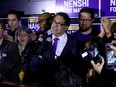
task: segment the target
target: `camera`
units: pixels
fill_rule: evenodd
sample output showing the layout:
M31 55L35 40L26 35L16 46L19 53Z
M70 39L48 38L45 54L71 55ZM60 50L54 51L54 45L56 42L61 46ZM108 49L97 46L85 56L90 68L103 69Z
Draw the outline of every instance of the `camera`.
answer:
M106 54L106 65L108 69L112 69L116 68L116 51L111 49L110 46L115 44L110 43L107 43L105 46Z
M93 45L88 48L87 48L83 51L80 53L83 59L87 60L89 63L92 59L95 63L101 63L102 59L101 61L101 56L98 50L98 48L97 44L93 44Z

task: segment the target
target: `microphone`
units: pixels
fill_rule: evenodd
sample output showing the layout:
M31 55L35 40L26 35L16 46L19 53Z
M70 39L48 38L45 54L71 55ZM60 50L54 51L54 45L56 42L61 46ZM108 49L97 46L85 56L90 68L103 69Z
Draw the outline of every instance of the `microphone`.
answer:
M46 42L49 42L49 44L52 40L49 36L46 40Z
M44 42L40 49L37 53L39 54L38 57L42 59L42 56L46 49L47 50L48 49L52 54L58 58L60 56L57 56L53 50L49 47L49 45L52 41L51 37L47 37L46 41Z
M47 47L49 50L48 46L51 42L52 41L51 37L47 37L45 41L44 43L43 41L43 43L39 49L38 48L37 54L39 54L38 57L41 58L42 58L42 56L45 51L46 49L47 51Z
M38 40L40 43L43 41L43 34L40 34Z
M25 58L27 58L31 55L36 52L38 47L40 46L43 41L43 34L40 34L39 38L38 39L37 43L31 42L32 43L28 43L28 44L25 48L23 52L22 50L22 56Z
M40 53L45 50L46 47L48 47L49 43L53 40L49 37L47 37L45 41L41 46L39 50L39 54Z

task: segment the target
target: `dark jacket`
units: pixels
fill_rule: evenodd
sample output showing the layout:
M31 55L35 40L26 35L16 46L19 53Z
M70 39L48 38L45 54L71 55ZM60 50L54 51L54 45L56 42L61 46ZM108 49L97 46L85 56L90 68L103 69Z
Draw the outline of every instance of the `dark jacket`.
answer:
M47 84L50 80L52 78L52 74L55 67L55 65L54 65L56 61L60 61L61 62L72 69L75 70L75 69L78 70L78 67L81 67L77 65L79 64L79 63L77 55L76 44L76 40L74 40L74 38L69 35L68 36L68 40L60 56L56 59L54 58L55 54L53 51L52 46L52 42L46 43L46 41L43 41L42 45L37 49L39 50L33 58L31 58L30 62L30 66L28 72L29 70L28 74L29 72L28 76L24 77L27 78L25 81L29 80L28 81L27 83L33 82L33 80L35 80L44 83L42 82L46 82L43 84ZM43 39L46 40L46 38L51 37L52 37L52 35L50 35L45 38ZM41 59L39 56L40 54L42 57ZM41 49L42 46L42 51ZM40 52L41 51L43 52Z
M5 81L8 80L6 81L16 82L20 82L19 76L18 75L20 70L19 65L20 61L19 56L19 52L17 44L14 43L6 40L3 40L3 41L0 47L1 58L0 61L0 75L1 75L0 79L1 81Z

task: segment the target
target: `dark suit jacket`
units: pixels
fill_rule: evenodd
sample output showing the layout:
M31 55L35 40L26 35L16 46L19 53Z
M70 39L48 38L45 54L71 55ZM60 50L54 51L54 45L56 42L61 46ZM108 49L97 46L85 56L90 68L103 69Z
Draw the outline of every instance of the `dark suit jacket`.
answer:
M76 57L77 53L76 44L76 40L74 40L74 38L67 34L68 36L67 42L61 54L57 59L66 58L66 56L68 60L68 58L72 59L72 57ZM51 63L55 60L54 55L55 57L55 53L53 51L52 46L52 42L46 45L49 45L47 46L46 46L44 51L45 51L43 54L43 58L44 58L46 62L50 62ZM52 36L47 36L50 37ZM62 44L61 43L61 45L62 45Z
M69 67L72 67L70 68L74 70L73 71L79 70L78 67L80 68L82 66L78 65L81 62L77 60L79 59L78 53L76 47L76 40L74 40L74 38L69 35L68 36L68 40L60 56L56 59L54 58L55 54L53 51L52 46L52 42L48 43L46 43L46 39L46 38L51 37L53 36L51 35L48 36L44 38L45 41L43 41L42 45L37 49L43 52L37 52L37 54L33 56L35 57L31 58L30 62L30 66L28 72L28 76L25 76L25 79L27 79L23 82L30 83L34 81L43 82L41 83L46 84L50 82L55 68L57 67L57 63L62 63ZM42 58L39 58L38 55L42 55ZM42 51L41 49L42 46ZM48 85L47 87L49 87Z
M17 44L14 43L6 40L3 40L3 41L0 47L1 56L2 58L0 60L0 72L1 78L0 79L2 80L6 80L15 82L19 82L20 81L19 78L18 73L19 75L19 68L20 70L19 65L20 62L19 57L19 52Z

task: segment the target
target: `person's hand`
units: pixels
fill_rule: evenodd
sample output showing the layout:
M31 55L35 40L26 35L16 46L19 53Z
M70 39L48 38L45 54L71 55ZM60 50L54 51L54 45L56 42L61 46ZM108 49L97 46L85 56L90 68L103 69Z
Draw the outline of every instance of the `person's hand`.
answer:
M98 36L102 38L105 36L105 31L102 25L101 28L100 32Z
M116 50L116 46L112 45L109 47L114 50L115 52ZM112 43L115 44L116 44L116 40L113 40Z
M13 42L13 37L9 35L5 35L5 39L9 41Z
M108 18L104 17L102 17L101 20L100 20L103 27L105 31L107 37L113 36L112 35L111 28L112 24L110 20Z
M32 31L31 35L32 41L35 41L37 38L37 36L34 31L33 33Z
M103 68L105 62L103 57L101 57L102 61L100 65L100 63L95 64L95 63L92 59L91 63L93 67L94 70L99 74L100 74Z
M95 70L93 69L89 69L86 76L87 78L92 77L96 76L95 75Z

